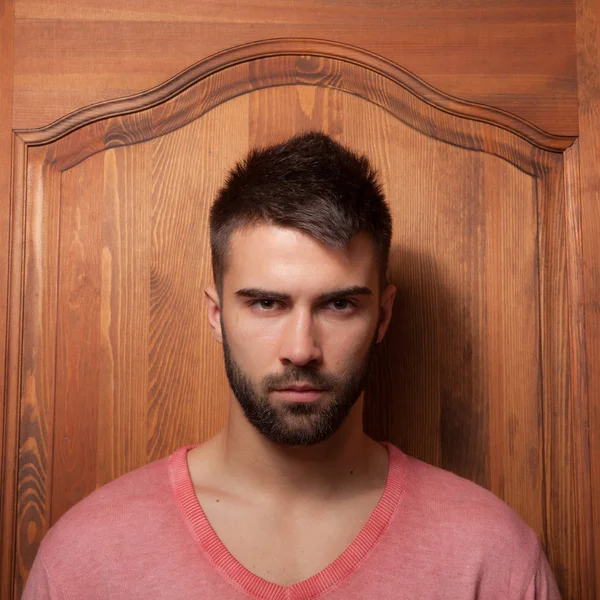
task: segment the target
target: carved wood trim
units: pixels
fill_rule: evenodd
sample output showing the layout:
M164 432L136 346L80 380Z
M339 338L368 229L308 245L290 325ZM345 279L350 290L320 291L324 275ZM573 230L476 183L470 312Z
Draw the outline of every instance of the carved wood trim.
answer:
M596 597L597 578L594 566L595 557L593 522L593 510L590 435L590 404L588 366L588 353L586 347L584 280L585 273L582 234L582 214L579 140L564 155L565 190L566 208L565 213L566 221L565 226L567 238L566 250L569 305L569 340L570 376L569 381L571 402L569 407L573 432L574 482L576 503L574 508L576 516L578 548L574 549L578 554L578 582L582 600L591 600Z
M0 589L0 597L5 598L13 597L14 574L16 569L14 548L16 547L17 489L19 442L22 356L23 288L25 278L24 267L25 247L25 213L27 147L21 138L15 134L13 138L13 162L11 208L11 226L9 248L9 287L7 321L7 348L6 363L4 436L2 504L2 532L0 550L0 571L2 575Z
M552 135L524 120L503 110L459 99L436 89L405 69L382 57L362 49L341 43L315 39L289 38L267 40L241 45L213 55L195 64L164 83L148 91L120 99L102 102L78 110L42 128L18 131L28 145L39 145L51 143L86 125L110 118L136 113L158 106L179 95L198 82L220 72L241 64L267 58L287 56L309 56L344 62L378 74L404 89L425 104L455 117L492 125L516 135L535 147L552 152L562 152L574 142L574 137ZM240 88L234 88L236 94L241 92ZM273 80L272 85L279 84ZM224 96L221 101L229 99Z

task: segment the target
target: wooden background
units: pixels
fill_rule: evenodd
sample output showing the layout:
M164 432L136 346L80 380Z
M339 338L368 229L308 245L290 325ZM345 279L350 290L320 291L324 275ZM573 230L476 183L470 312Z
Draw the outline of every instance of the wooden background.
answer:
M448 94L510 111L557 135L577 133L577 104L574 0L411 0L407 2L338 0L307 0L285 3L281 0L247 1L185 0L171 3L165 0L14 0L14 101L13 126L17 128L41 127L77 108L105 99L119 97L153 87L206 56L235 45L267 38L292 37L320 38L352 44L390 58Z
M591 482L600 481L599 399L600 395L600 288L598 240L600 236L599 161L600 17L597 1L563 2L511 2L491 1L388 3L303 2L284 6L282 2L217 3L184 1L174 5L159 0L110 2L33 2L2 0L0 19L0 201L0 332L6 328L11 173L12 129L42 126L83 105L148 89L215 51L247 41L283 36L307 36L350 42L390 58L446 92L507 110L556 135L579 135L578 143L569 152L573 161L572 184L581 187L581 205L573 207L573 216L581 222L581 236L573 242L582 249L579 258L584 266L579 284L582 301L573 307L580 327L572 332L572 344L582 343L587 353L573 385L583 399L572 414L574 425L590 433L578 438L577 459L574 486L579 492L576 510L580 519L588 519L595 533L595 548L600 548L599 488L582 486L576 472L589 474ZM15 482L14 463L16 448L2 443L2 498ZM581 548L581 572L600 572L600 556L590 548ZM5 432L17 426L18 417L2 402L3 441L12 437ZM5 366L6 346L0 344L0 368ZM2 507L3 528L9 511Z

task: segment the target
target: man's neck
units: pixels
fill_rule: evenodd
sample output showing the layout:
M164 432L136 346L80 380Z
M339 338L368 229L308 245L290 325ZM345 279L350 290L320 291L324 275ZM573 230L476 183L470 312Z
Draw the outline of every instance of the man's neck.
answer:
M326 441L312 446L288 446L274 443L258 432L246 419L241 410L234 406L230 407L229 421L226 427L210 441L210 459L215 469L211 478L218 481L218 485L232 492L264 495L283 500L297 501L308 500L325 500L382 487L387 476L388 460L386 448L369 438L362 430L362 396L338 431Z

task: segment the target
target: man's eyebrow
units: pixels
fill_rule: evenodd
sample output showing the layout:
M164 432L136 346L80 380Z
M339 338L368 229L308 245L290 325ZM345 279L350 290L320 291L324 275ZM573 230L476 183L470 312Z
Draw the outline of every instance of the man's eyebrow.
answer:
M371 289L365 286L360 286L356 285L331 291L321 295L317 298L317 302L329 302L350 296L363 295L372 295L373 293ZM239 290L234 294L238 297L249 298L253 299L264 298L280 301L290 301L290 294L285 294L260 288L244 288Z

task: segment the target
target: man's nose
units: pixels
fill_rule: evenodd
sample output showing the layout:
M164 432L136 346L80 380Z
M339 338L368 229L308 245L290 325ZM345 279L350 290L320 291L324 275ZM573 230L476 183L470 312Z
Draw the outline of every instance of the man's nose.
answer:
M293 311L288 322L282 332L282 337L280 345L280 360L283 362L288 361L298 365L304 365L313 361L321 362L322 358L321 343L318 335L317 326L309 309Z

